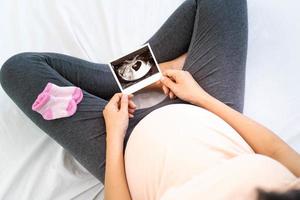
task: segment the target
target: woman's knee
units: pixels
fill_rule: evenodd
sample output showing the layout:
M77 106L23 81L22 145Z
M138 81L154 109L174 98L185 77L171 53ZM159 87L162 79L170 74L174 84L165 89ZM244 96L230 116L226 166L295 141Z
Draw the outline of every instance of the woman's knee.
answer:
M11 57L5 62L1 68L0 73L0 82L2 86L5 90L9 89L12 84L23 74L28 70L28 66L30 66L30 62L31 62L37 59L36 53L27 52L25 53L20 53L15 55Z

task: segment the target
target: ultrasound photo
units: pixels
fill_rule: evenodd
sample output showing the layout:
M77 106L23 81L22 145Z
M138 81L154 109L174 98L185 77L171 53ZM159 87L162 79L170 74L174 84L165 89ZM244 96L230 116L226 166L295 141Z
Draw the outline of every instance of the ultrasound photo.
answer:
M157 63L151 49L150 45L146 44L141 48L118 59L111 62L110 63L111 68L115 78L119 85L120 89L126 93L132 93L149 85L156 81L160 79L160 71Z

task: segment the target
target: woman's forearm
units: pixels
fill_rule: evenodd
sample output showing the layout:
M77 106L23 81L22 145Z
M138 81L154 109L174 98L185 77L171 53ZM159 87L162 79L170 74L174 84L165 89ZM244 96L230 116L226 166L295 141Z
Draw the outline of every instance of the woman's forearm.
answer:
M294 174L299 177L300 175L300 155L270 130L251 119L236 111L220 101L208 95L205 100L195 103L200 106L212 112L220 117L235 129L241 136L251 147L256 153L262 154L271 157L276 160L280 162L288 168Z
M108 136L107 140L106 151L106 159L105 182L104 186L105 192L105 200L131 200L131 198L126 178L124 162L123 149L123 140L116 138L109 138ZM108 134L111 135L118 135L116 134Z

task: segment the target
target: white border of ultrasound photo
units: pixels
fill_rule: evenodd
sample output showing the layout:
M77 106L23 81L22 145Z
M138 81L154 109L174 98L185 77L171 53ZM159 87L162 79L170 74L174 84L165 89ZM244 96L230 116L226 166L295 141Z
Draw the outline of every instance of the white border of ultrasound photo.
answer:
M127 94L131 94L161 79L162 75L162 74L156 59L150 46L148 42L147 44L144 45L118 57L118 58L113 60L109 62L109 66L111 71L113 75L115 80L116 80L119 87L122 93ZM153 58L156 66L158 70L158 72L145 79L140 81L129 87L124 89L123 88L116 75L112 65L110 64L114 61L118 60L118 59L123 57L136 51L145 47L146 47L147 45Z

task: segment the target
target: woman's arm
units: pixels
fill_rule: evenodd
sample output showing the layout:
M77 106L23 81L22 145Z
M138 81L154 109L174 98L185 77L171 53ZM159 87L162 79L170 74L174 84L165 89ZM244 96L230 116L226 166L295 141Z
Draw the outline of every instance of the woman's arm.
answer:
M125 171L123 152L123 141L117 138L107 138L106 155L106 159L105 182L105 200L131 200L131 198L126 178ZM108 134L115 135L120 134L118 133L110 133Z
M124 139L128 125L129 117L133 117L134 111L135 113L136 106L131 99L133 95L128 96L118 93L114 95L106 106L103 112L106 128L106 160L105 181L104 185L105 191L105 200L131 200L130 192L128 186L125 171L123 152L123 145Z
M235 129L241 136L252 148L256 153L262 154L270 157L278 161L287 167L292 173L298 177L300 176L300 155L295 151L275 134L270 130L260 124L236 111L220 101L210 96L204 101L200 101L195 104L201 106L210 111L214 113L220 117Z
M219 116L236 130L241 136L252 148L257 153L262 154L270 157L280 162L288 168L293 173L298 177L300 176L300 155L284 142L278 136L268 129L256 122L238 112L206 93L187 71L173 70L166 70L164 73L165 77L160 81L178 97L195 105L203 107Z

